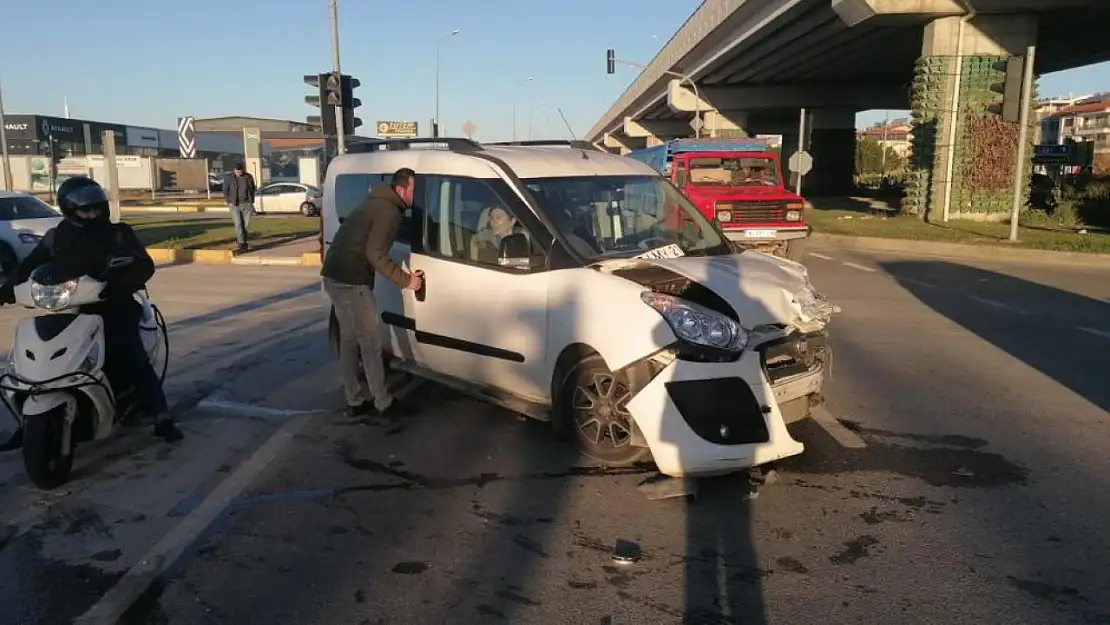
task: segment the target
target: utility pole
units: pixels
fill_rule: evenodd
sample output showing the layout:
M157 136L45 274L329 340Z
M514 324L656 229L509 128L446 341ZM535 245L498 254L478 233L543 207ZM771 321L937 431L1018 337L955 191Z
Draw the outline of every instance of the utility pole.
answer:
M336 77L341 77L337 0L329 0L333 62L333 70ZM346 151L343 118L344 120L343 110L349 103L342 102L335 106L335 112L337 133L337 150L338 154L345 154Z
M3 178L4 189L8 191L14 191L8 151L8 145L6 133L6 124L4 115L3 96L2 86L0 86L0 155Z
M1016 154L1011 215L1010 235L1009 240L1013 242L1018 242L1018 224L1020 208L1027 189L1024 184L1024 174L1026 155L1026 143L1027 139L1030 113L1030 103L1033 87L1035 52L1037 47L1030 45L1027 49L1024 68L1024 76L1022 81L1018 139Z
M442 43L451 37L459 34L460 30L455 28L451 33L439 38L436 42L435 93L435 116L432 127L432 134L433 138L437 138L441 135L439 129L441 124L440 113L440 64Z

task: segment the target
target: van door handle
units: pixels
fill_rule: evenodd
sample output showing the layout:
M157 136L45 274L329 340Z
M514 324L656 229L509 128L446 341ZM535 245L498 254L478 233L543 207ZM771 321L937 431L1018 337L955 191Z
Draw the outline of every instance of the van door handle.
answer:
M422 283L420 289L416 290L415 295L416 300L420 302L424 302L426 298L427 282L427 278L425 274L422 270L415 270L415 274L420 276L422 279Z

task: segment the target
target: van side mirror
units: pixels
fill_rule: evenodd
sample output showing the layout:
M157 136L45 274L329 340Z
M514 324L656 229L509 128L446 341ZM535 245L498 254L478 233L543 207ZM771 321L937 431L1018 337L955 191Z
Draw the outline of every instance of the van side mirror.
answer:
M518 269L529 269L531 265L531 244L524 233L512 233L502 238L500 242L498 264L503 267Z

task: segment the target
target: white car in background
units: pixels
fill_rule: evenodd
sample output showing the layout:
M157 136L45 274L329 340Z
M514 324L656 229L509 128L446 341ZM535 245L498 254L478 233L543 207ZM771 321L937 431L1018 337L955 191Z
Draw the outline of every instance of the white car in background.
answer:
M298 213L305 216L315 216L319 214L319 209L322 192L318 187L296 182L278 182L265 185L258 189L255 200L255 209L259 214Z
M7 274L35 248L46 232L59 224L63 218L60 212L33 196L25 193L0 191L0 270Z

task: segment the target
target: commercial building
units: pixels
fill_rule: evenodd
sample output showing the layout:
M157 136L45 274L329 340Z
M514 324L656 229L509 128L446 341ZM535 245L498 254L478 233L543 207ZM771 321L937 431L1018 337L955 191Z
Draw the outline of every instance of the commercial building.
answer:
M1061 108L1043 118L1040 124L1041 142L1051 144L1075 143L1080 144L1090 144L1092 157L1090 163L1096 172L1110 172L1110 93L1101 93L1075 102Z

